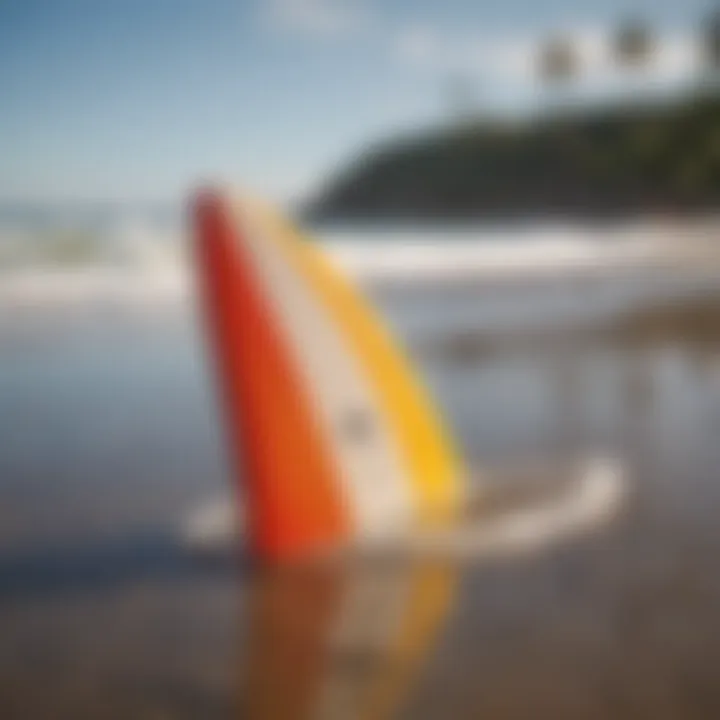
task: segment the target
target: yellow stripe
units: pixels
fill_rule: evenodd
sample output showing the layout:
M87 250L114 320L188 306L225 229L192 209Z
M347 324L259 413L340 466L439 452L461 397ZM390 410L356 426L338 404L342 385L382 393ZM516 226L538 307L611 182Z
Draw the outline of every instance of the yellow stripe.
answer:
M302 240L296 230L268 209L254 204L260 222L266 224L268 238L278 243L296 269L307 278L311 287L334 316L340 330L358 357L378 395L380 405L396 438L402 459L411 483L416 515L423 525L445 524L455 518L461 505L464 476L460 463L429 400L414 377L409 363L394 343L389 332L370 308L312 244Z
M363 709L362 717L368 720L388 720L396 716L410 693L428 659L440 631L453 608L458 578L458 569L452 566L431 563L414 568L410 580L412 584L401 627L394 641L390 646L378 675L378 682L372 690L368 704Z

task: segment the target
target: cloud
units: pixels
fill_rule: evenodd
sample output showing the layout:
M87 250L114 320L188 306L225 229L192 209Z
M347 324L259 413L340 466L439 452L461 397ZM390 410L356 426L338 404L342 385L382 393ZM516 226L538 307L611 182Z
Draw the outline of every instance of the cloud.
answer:
M285 31L316 37L335 37L353 32L361 28L367 23L369 15L368 8L356 0L266 0L263 6L264 17L271 27Z
M404 29L397 36L394 49L396 57L401 63L409 67L424 71L444 73L456 73L476 77L491 76L518 81L526 79L533 73L534 53L534 44L521 37L500 39L478 36L451 37L443 35L431 28L417 25Z
M396 59L402 64L420 71L444 74L458 74L494 84L510 84L519 89L538 84L537 60L540 49L547 38L529 34L501 38L478 35L461 37L442 35L431 27L417 25L407 27L396 35L393 49ZM652 54L645 65L631 70L620 68L614 60L612 50L612 36L600 28L577 28L565 35L572 43L578 59L578 75L572 82L579 90L619 89L639 82L656 86L678 83L696 76L700 67L700 56L692 36L676 33L658 37Z

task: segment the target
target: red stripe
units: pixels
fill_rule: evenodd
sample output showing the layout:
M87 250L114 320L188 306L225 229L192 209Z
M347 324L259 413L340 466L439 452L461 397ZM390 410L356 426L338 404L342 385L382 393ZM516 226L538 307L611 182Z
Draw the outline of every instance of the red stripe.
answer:
M228 209L215 193L202 193L195 202L196 241L207 320L215 351L232 451L239 479L242 474L250 540L253 548L262 557L276 560L293 559L344 540L349 534L349 516L333 461L320 433L309 388L304 388L292 355L261 286L252 270L252 260Z

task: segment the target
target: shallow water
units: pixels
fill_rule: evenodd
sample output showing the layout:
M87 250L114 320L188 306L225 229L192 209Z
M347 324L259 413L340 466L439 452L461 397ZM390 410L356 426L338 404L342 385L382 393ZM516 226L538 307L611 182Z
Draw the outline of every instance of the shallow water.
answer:
M593 534L521 556L469 563L345 567L314 572L258 573L237 557L194 558L177 542L178 530L189 513L207 500L228 495L224 457L202 351L192 314L182 305L151 313L99 304L95 310L5 315L0 321L0 712L2 718L212 718L347 718L712 717L720 711L715 669L720 665L720 576L715 572L720 545L720 343L681 327L651 336L595 331L532 334L541 306L554 321L566 307L573 327L600 316L608 320L637 307L704 292L714 279L707 273L644 282L624 277L590 288L576 284L378 288L375 295L414 349L424 372L473 463L491 467L599 452L623 458L631 488L621 515ZM481 336L480 350L452 344L456 329Z

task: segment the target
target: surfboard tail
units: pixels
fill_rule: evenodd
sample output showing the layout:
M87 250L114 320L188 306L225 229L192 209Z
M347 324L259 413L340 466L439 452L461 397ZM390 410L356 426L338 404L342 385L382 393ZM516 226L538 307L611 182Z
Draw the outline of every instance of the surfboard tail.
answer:
M360 294L330 265L319 249L304 241L289 223L264 205L206 189L193 200L196 255L209 338L213 347L229 442L244 501L249 541L257 555L270 560L289 560L345 544L381 542L417 526L445 524L453 519L462 503L463 472L436 413L399 348Z

